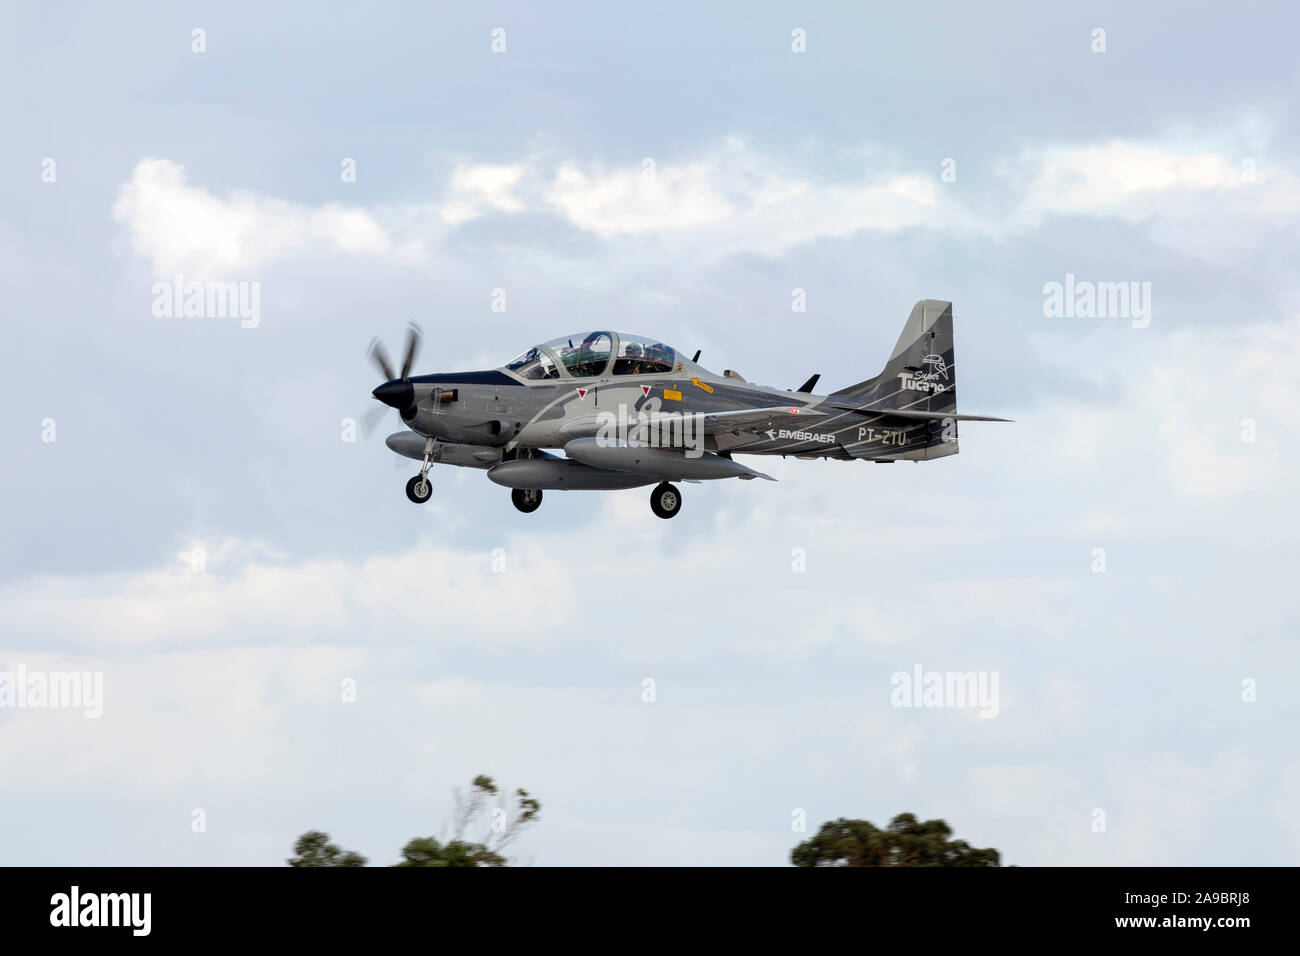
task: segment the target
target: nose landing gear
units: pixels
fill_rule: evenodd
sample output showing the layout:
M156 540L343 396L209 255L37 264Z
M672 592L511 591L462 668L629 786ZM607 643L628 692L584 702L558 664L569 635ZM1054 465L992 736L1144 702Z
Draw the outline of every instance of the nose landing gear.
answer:
M409 480L406 485L406 494L409 500L417 504L426 502L432 497L432 483L423 475L417 475Z
M406 494L409 500L418 504L427 502L432 496L432 485L428 478L428 473L431 467L434 447L433 439L429 437L426 441L423 463L420 473L408 481L406 485Z

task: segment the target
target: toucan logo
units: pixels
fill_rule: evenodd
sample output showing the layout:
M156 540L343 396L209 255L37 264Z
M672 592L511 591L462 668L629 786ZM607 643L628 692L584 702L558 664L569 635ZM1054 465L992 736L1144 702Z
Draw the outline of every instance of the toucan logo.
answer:
M923 356L922 365L930 368L935 372L941 375L944 380L948 380L948 368L942 356L934 353Z

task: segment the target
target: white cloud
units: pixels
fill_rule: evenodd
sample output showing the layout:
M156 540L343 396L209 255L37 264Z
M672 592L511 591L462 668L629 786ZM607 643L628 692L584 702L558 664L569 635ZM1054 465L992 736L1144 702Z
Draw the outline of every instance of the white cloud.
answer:
M912 174L880 172L846 182L825 182L784 171L775 157L760 154L738 141L730 140L700 158L680 162L656 161L652 167L616 168L567 162L560 165L542 194L542 200L572 225L605 238L653 235L712 252L745 250L773 254L820 237L844 237L863 230L890 232L921 226L946 229L968 229L970 221L942 191L938 180Z
M1253 185L1244 178L1242 169L1216 153L1182 153L1117 140L1101 145L1048 148L1032 157L1036 170L1027 190L1022 211L1025 216L1034 219L1048 213L1073 215L1114 216L1129 219L1143 219L1171 201L1172 194L1206 192L1220 193Z
M379 255L393 251L394 241L367 210L334 202L312 207L242 191L223 198L187 183L184 168L166 159L146 159L136 165L131 181L122 186L112 210L114 218L127 229L131 251L150 260L158 274L188 273L200 281L249 275L253 270L307 249L326 248L354 254Z
M1289 169L1257 167L1252 159L1237 160L1216 152L1192 152L1165 146L1115 140L1104 144L1054 146L1025 153L1017 163L1004 163L1002 172L1011 183L1026 182L1018 208L1003 228L1016 232L1033 231L1050 215L1117 219L1144 226L1152 240L1213 261L1272 242L1268 229L1287 227L1300 209L1300 181Z
M535 154L515 163L459 163L436 202L420 197L382 213L334 202L314 207L239 191L223 198L187 183L183 168L167 159L143 160L120 191L112 213L126 228L132 250L152 261L160 275L182 270L206 276L241 275L286 257L320 249L370 256L397 254L414 262L450 228L490 215L549 215L605 241L657 237L694 258L744 250L773 255L803 243L869 231L889 233L916 228L966 236L1004 236L1038 229L1049 215L1118 219L1143 226L1158 241L1210 257L1261 243L1258 224L1283 226L1300 211L1300 181L1286 169L1254 169L1218 153L1185 151L1127 141L1042 147L1003 163L999 169L1013 196L1000 212L976 214L959 191L940 182L937 174L909 172L878 156L860 176L830 180L799 170L734 138L693 154L618 166Z
M452 226L477 218L491 210L506 213L516 213L525 210L524 203L513 195L513 191L526 173L526 165L461 164L454 170L449 187L449 194L440 208L441 217Z
M0 591L0 601L16 634L42 635L44 640L96 646L189 645L215 640L273 644L344 638L375 616L419 632L430 629L429 607L411 596L427 593L449 601L438 610L439 637L453 643L484 634L524 641L541 631L562 628L572 583L564 566L536 544L521 542L509 549L509 561L520 573L494 574L489 552L470 554L432 545L394 556L377 556L358 562L310 560L293 564L266 561L269 549L255 543L221 544L206 556L206 566L196 566L192 549L182 552L173 563L144 571L99 575L74 581L65 576L42 576ZM526 609L527 629L508 616L480 617L482 609L507 605Z
M684 229L715 224L732 216L736 210L721 188L714 168L705 162L666 168L653 176L631 169L609 171L594 169L584 170L573 164L560 165L544 195L545 200L573 225L605 238Z
M131 250L152 262L157 273L188 272L205 277L239 276L297 254L326 248L349 254L418 256L433 235L427 216L432 207L442 222L453 227L487 216L529 213L555 216L576 228L607 240L655 235L712 254L742 250L772 253L824 236L843 237L862 230L893 231L916 227L967 229L973 221L949 200L936 180L913 174L884 172L845 182L827 183L781 171L775 159L730 140L698 157L621 168L567 160L554 163L540 156L511 164L462 163L455 168L440 200L430 207L423 199L387 211L383 219L364 208L333 203L313 207L240 191L223 198L187 182L184 168L164 158L140 161L113 207L114 218L126 228Z
M758 152L739 140L729 139L696 155L673 159L646 159L624 166L536 156L514 165L458 165L440 212L448 223L459 224L494 213L530 213L556 216L574 227L606 240L652 236L716 253L741 249L773 253L822 236L845 236L861 230L895 231L916 226L964 228L969 221L947 198L934 179L906 173L878 172L845 182L825 182L784 171L775 157Z

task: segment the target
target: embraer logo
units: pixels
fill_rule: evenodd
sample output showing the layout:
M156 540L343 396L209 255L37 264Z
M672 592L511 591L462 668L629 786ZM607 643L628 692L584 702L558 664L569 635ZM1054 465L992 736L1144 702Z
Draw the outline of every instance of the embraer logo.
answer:
M767 429L766 433L770 440L785 439L800 441L812 441L830 443L836 442L834 434L822 434L803 431L795 431L783 429Z
M50 925L57 927L131 927L134 936L148 936L151 931L151 893L93 893L81 894L78 886L72 885L70 893L56 893L51 898Z

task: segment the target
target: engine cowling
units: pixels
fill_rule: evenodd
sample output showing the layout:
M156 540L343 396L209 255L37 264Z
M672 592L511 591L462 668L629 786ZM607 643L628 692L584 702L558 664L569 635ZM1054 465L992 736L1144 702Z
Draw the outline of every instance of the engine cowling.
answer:
M515 423L501 419L476 422L468 422L443 412L436 413L428 408L420 407L409 418L403 413L403 420L413 429L419 433L450 442L494 446L504 445L514 438L516 430Z

